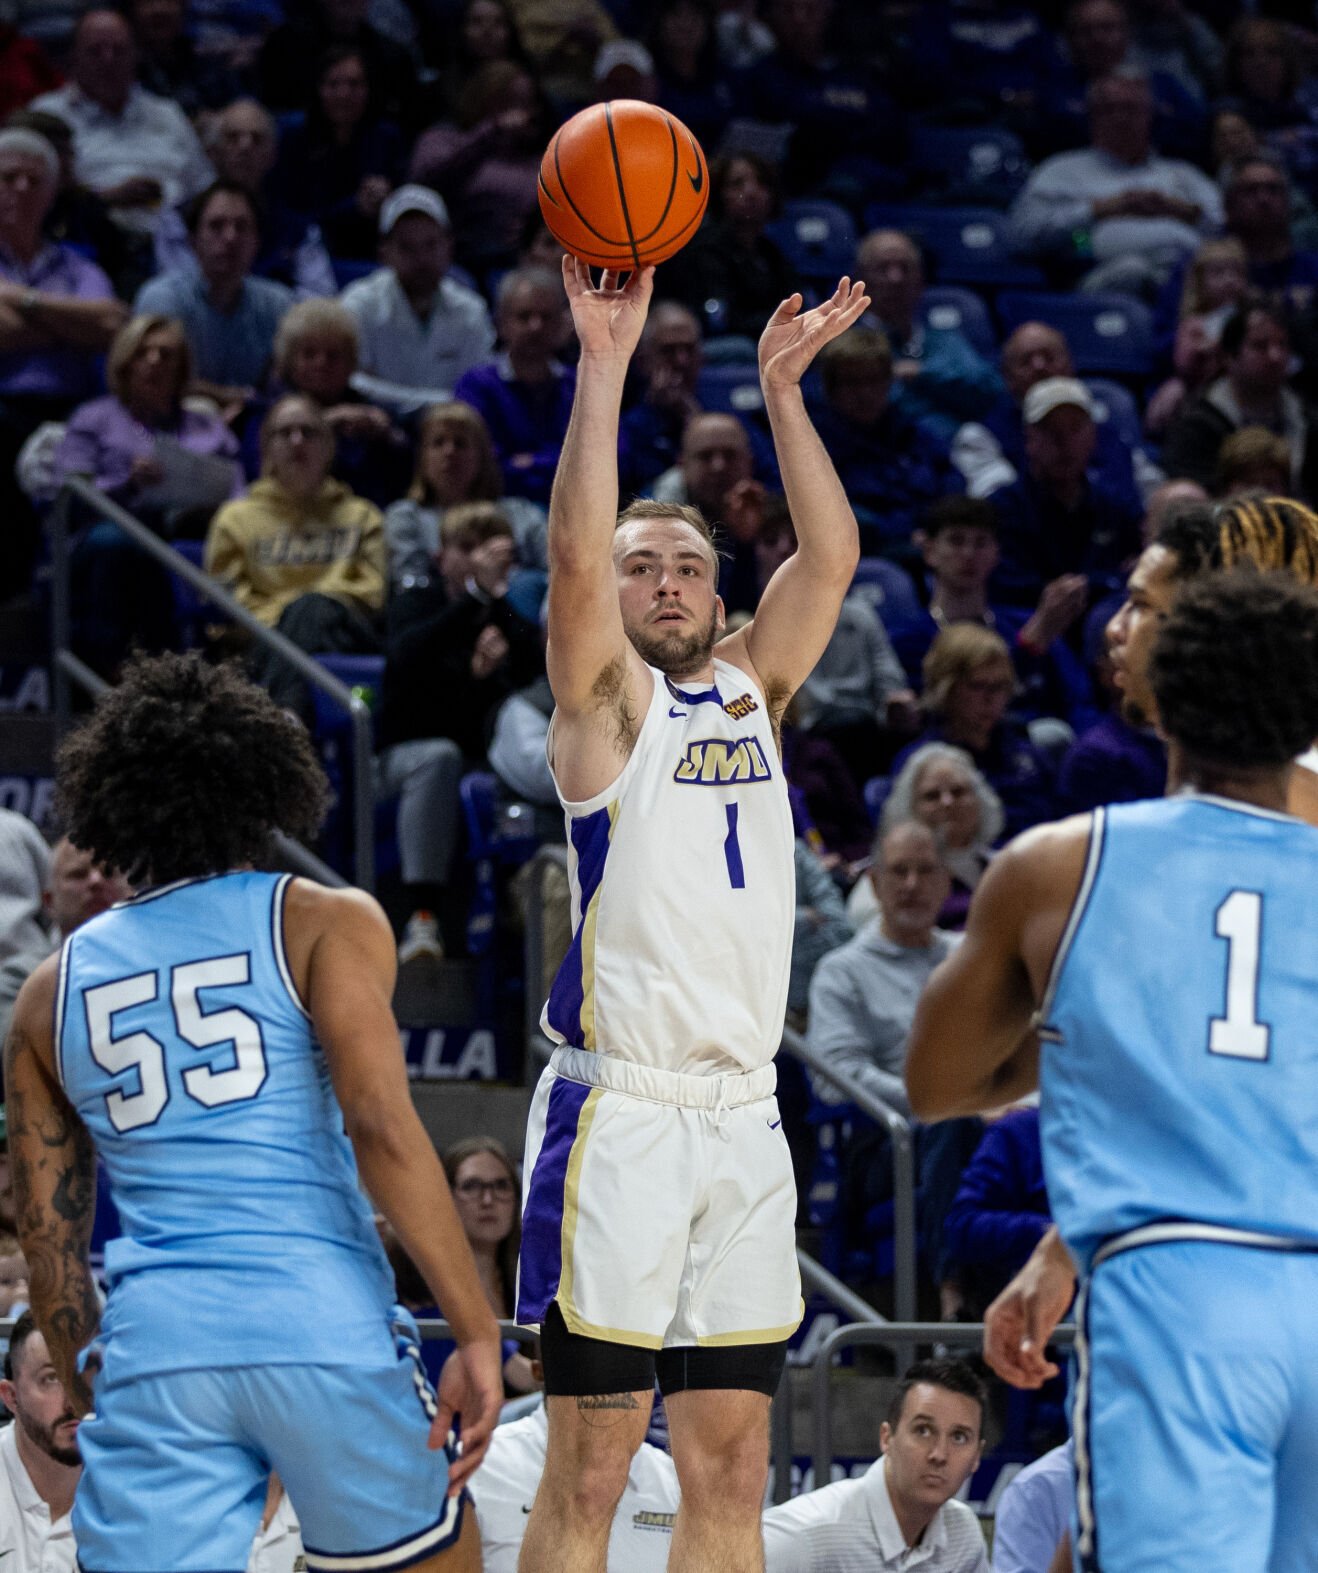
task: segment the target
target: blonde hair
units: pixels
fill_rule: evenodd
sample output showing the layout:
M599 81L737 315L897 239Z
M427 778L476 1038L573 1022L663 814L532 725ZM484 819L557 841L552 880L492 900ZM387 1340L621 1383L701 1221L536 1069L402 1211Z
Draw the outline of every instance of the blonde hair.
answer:
M1242 243L1234 237L1222 237L1205 241L1195 253L1187 269L1179 309L1180 320L1212 310L1204 298L1204 272L1210 263L1229 259L1237 261L1246 277L1247 257Z
M503 495L502 476L488 426L478 411L464 401L454 400L428 407L418 423L414 477L406 497L413 501L427 505L433 501L430 485L424 474L424 450L432 431L449 425L470 435L481 457L468 501L495 501Z
M719 550L713 529L699 508L692 505L646 498L636 498L618 514L615 524L615 534L626 525L634 522L655 519L671 519L686 523L699 535L708 549L712 568L716 576L718 572Z
M888 336L882 330L865 327L856 327L825 346L819 358L820 370L825 393L831 397L835 390L841 372L850 367L868 367L890 376L893 365L893 354Z
M1219 452L1217 465L1219 490L1223 491L1246 483L1248 478L1264 468L1279 472L1284 484L1288 484L1291 471L1291 454L1287 439L1260 426L1246 426L1231 434L1223 443Z
M259 436L262 475L268 475L272 433L275 420L288 406L296 404L305 408L311 416L311 424L321 433L328 436L333 454L335 442L332 428L317 402L307 394L289 393L276 400L262 421Z
M1283 571L1308 584L1318 584L1318 514L1291 498L1258 496L1236 499L1221 506L1217 514L1217 545L1222 567L1229 568L1251 563L1262 571Z
M994 631L975 623L957 622L939 632L925 657L923 665L923 699L925 708L932 713L941 714L946 711L951 691L957 682L990 663L1000 663L1012 670L1010 652L1004 640Z
M116 334L109 349L106 366L106 381L110 391L120 403L126 403L131 366L149 335L156 332L168 332L177 353L178 375L174 398L178 402L193 376L191 352L181 323L176 319L163 314L141 314L131 318Z
M275 373L286 385L290 380L290 369L293 355L304 342L315 337L332 338L350 347L353 363L352 370L356 370L359 352L359 334L355 318L337 300L311 299L296 303L282 318L274 340L273 363Z

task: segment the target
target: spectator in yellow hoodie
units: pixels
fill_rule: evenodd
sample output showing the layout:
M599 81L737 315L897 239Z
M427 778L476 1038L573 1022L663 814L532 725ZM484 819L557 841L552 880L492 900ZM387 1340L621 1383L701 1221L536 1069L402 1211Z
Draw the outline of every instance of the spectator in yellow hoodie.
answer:
M371 653L381 649L379 617L385 603L386 552L381 511L330 476L335 440L323 413L313 401L296 394L275 403L261 430L262 475L241 497L223 506L212 520L205 547L205 564L255 616L310 653ZM288 665L258 648L253 655L254 674L280 703L306 714L306 687Z

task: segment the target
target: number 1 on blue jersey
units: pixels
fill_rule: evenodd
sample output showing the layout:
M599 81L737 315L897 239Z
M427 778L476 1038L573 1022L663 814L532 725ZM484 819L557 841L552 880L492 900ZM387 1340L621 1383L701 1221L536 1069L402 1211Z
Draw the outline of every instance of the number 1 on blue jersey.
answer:
M1215 912L1215 934L1227 941L1226 1014L1210 1020L1209 1053L1230 1057L1262 1061L1268 1058L1271 1028L1258 1020L1258 993L1262 915L1262 897L1257 891L1233 890L1221 903Z

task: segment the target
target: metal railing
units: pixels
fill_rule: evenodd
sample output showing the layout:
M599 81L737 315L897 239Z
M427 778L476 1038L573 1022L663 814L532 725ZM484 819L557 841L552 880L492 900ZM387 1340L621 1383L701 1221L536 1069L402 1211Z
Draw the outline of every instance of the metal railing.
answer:
M898 1369L905 1369L900 1357L903 1350L918 1344L979 1347L983 1342L984 1324L908 1321L876 1326L872 1324L850 1324L839 1327L824 1339L815 1354L811 1385L811 1404L815 1433L813 1455L814 1482L816 1487L829 1483L833 1460L831 1413L832 1391L831 1380L834 1358L843 1349L859 1346L891 1347L899 1355ZM1065 1346L1074 1342L1075 1324L1066 1323L1056 1327L1047 1342ZM877 1425L874 1439L877 1451Z
M831 1084L864 1114L888 1130L893 1165L894 1251L893 1290L894 1313L898 1320L911 1321L916 1313L917 1281L915 1167L911 1121L846 1074L835 1069L794 1030L784 1026L781 1047L818 1076Z
M311 685L348 713L352 729L353 831L355 883L368 891L374 889L374 789L372 719L368 705L313 658L273 628L266 627L224 587L155 534L139 520L84 480L73 478L65 482L47 516L52 552L52 658L56 730L61 737L71 724L73 683L93 697L109 685L74 654L71 645L70 565L75 514L82 509L114 524L139 548L215 606L260 643L284 659ZM277 839L281 852L298 870L325 884L342 885L349 883L299 843L282 836Z

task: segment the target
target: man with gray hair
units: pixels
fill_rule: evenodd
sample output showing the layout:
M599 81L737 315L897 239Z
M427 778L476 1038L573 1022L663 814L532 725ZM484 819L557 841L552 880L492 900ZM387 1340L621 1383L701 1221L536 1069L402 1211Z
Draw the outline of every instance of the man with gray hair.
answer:
M1094 81L1088 92L1090 147L1054 155L1037 166L1013 205L1010 217L1014 248L1041 261L1093 263L1081 286L1087 289L1113 289L1151 298L1178 262L1221 227L1223 212L1219 189L1209 177L1183 160L1163 158L1152 145L1153 100L1147 76L1125 68Z
M98 359L128 314L102 269L71 248L47 241L42 225L55 199L59 178L59 158L49 142L30 130L0 130L0 511L5 521L6 548L0 566L0 601L26 587L35 551L37 524L31 506L14 479L14 466L21 446L42 421L62 419L76 404L95 393L99 380Z
M429 404L448 401L461 374L486 360L496 344L494 327L483 299L473 290L447 276L454 250L448 210L439 194L421 185L406 184L387 197L380 214L380 258L383 266L343 291L342 304L357 320L361 345L360 369L352 381L360 393L398 415L413 414Z
M539 266L521 266L505 274L498 287L494 314L502 349L494 360L466 371L455 386L454 397L471 405L482 415L490 429L508 493L547 505L570 415L575 385L575 372L556 358L571 329L561 278Z

